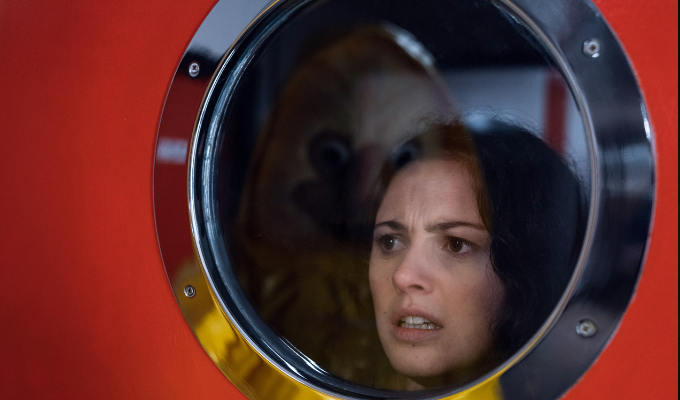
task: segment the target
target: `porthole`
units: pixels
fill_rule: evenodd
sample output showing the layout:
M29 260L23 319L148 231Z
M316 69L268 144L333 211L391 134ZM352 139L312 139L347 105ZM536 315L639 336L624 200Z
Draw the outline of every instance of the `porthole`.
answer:
M249 398L475 398L556 398L566 391L594 361L613 333L634 291L644 257L653 204L654 170L650 129L641 95L623 50L593 5L586 1L511 1L293 0L242 4L221 0L206 18L183 56L166 99L159 130L154 177L156 222L159 243L170 282L187 322L219 369Z

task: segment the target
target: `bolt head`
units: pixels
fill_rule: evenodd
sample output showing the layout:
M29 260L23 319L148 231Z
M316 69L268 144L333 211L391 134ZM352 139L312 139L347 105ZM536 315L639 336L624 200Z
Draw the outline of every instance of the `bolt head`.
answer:
M588 338L592 337L596 334L598 330L597 326L594 321L588 319L584 319L579 321L576 328L576 332L580 337Z
M600 42L596 39L590 39L585 41L584 41L582 49L583 53L588 57L593 58L598 58L600 55L601 47Z
M195 78L199 75L200 71L200 65L199 63L194 61L194 62L191 63L188 68L188 73L190 77Z
M193 298L194 297L196 293L196 289L191 285L187 285L186 287L185 285L184 292L185 296L189 298Z

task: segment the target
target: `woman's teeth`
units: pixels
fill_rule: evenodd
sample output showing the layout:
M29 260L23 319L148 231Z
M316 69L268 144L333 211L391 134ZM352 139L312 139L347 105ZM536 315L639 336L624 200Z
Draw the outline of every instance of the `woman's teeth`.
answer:
M403 328L420 329L433 330L438 328L437 325L422 317L414 316L406 316L400 320L398 325Z

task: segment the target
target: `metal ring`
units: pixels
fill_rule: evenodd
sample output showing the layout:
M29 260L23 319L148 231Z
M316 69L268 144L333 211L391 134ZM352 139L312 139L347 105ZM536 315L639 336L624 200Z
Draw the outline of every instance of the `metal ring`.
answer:
M643 100L625 53L596 8L588 1L555 0L549 6L534 0L501 0L494 2L531 33L559 67L576 100L589 137L592 190L590 194L590 218L577 270L562 300L542 329L519 353L489 375L459 390L424 393L420 396L485 396L500 389L510 398L542 399L559 397L588 369L612 336L634 292L645 256L654 199L654 161L651 129ZM391 398L405 394L355 386L330 375L249 316L255 313L237 288L224 286L235 277L216 267L217 260L228 260L211 206L214 159L220 119L254 54L278 28L315 1L309 0L276 1L265 7L266 1L249 1L242 13L234 13L234 2L221 0L208 15L185 52L169 90L159 127L154 174L154 203L158 239L169 280L186 320L213 361L243 393L252 398L290 398L303 392L306 398ZM573 330L584 319L597 321L597 335L589 336L587 346ZM584 57L584 43L597 38L597 56ZM191 63L201 66L200 75L191 73ZM195 288L193 297L184 296L186 286ZM531 390L524 383L529 376L532 382ZM566 351L570 357L560 357Z

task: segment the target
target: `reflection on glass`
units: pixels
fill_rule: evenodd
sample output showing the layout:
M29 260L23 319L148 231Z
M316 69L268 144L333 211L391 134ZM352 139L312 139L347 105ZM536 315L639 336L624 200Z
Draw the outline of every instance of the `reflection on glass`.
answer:
M572 273L584 221L582 196L588 185L587 151L581 121L563 81L516 23L488 3L423 1L419 18L412 14L412 2L394 1L386 8L383 1L321 1L278 31L245 74L224 119L220 177L221 211L231 265L240 285L260 319L327 372L356 384L385 389L413 389L463 385L479 378L507 360L534 335L556 305ZM443 3L459 12L440 13ZM562 159L575 160L571 170Z
M426 54L410 36L393 28L365 27L340 38L302 62L283 89L262 134L268 140L259 143L257 162L249 179L254 185L248 188L242 205L237 235L241 249L246 249L248 259L240 259L237 264L242 282L256 308L267 323L321 366L344 378L368 385L375 385L376 360L382 360L381 370L389 369L376 338L368 283L366 279L370 229L364 210L382 161L396 142L419 130L426 119L449 113L452 107L443 83L427 63Z

